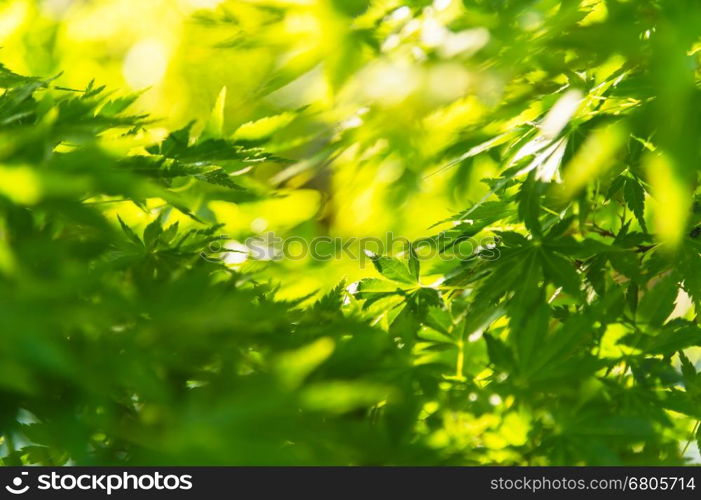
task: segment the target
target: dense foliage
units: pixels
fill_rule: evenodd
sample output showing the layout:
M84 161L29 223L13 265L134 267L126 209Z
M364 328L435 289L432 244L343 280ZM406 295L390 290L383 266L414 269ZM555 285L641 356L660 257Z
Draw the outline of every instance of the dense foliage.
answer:
M445 1L328 1L312 2L225 2L219 9L198 14L197 22L226 32L216 50L237 53L268 48L281 58L260 70L255 96L260 114L232 127L226 88L203 119L158 137L156 120L132 110L140 95L116 95L93 83L80 91L0 67L0 306L0 449L5 464L520 464L524 465L679 464L690 462L701 418L701 376L696 368L701 342L701 200L698 187L701 5L693 1ZM226 246L267 229L234 228L226 215L292 198L297 203L277 210L309 211L299 192L318 191L323 206L289 232L307 237L342 234L343 220L392 214L409 226L417 224L403 208L438 179L444 179L446 196L459 200L463 207L399 253L367 254L375 267L364 269L362 279L329 283L321 293L289 298L278 288L306 273L323 274L342 263L234 258L241 249ZM360 185L383 177L391 188L379 208L357 195L368 216L341 209ZM310 12L326 18L324 36L315 41L283 31L293 20L303 27ZM289 85L310 86L313 79L325 81L324 94L304 103L290 97Z

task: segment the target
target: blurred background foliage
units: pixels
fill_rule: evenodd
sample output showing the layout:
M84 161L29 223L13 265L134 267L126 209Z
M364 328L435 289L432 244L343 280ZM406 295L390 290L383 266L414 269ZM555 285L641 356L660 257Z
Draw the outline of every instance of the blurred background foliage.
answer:
M200 131L217 105L223 131L257 143L275 139L267 148L295 161L293 165L258 168L254 176L275 188L294 190L287 200L248 207L210 204L232 237L240 239L266 230L300 235L329 234L345 237L383 236L388 230L411 239L430 235L429 226L488 193L480 179L496 175L500 166L490 154L461 159L461 153L499 134L524 130L548 109L566 86L589 91L588 109L580 110L578 133L585 133L603 104L602 93L644 59L646 71L624 82L632 90L620 98L609 94L604 112L620 114L642 103L647 92L660 98L640 112L639 128L673 115L680 130L664 129L665 150L669 152L669 168L685 185L692 180L685 170L694 127L695 74L686 69L695 59L695 8L670 7L660 27L657 2L550 2L330 1L226 2L211 0L183 0L164 2L51 0L3 2L1 40L4 63L20 73L47 77L60 74L58 85L82 89L91 79L114 88L142 91L136 108L158 120L148 133L153 140L196 119ZM285 295L295 297L330 287L345 276L352 281L362 275L354 261L312 266L285 266L278 275ZM674 201L676 214L688 212L685 201L669 192ZM681 235L681 224L666 229L671 240ZM645 42L656 29L664 30L661 36ZM144 215L136 211L129 222ZM679 215L659 219L681 220Z
M675 464L699 459L695 442L700 417L697 307L701 298L698 188L700 4L690 0L415 0L1 0L0 5L0 60L8 69L0 73L0 161L2 301L0 307L0 422L5 463L36 463L479 464ZM222 239L234 250L253 235L382 237L388 232L413 240L445 234L453 244L468 238L497 242L500 259L473 258L402 262L388 258L258 261L236 252L222 253L223 261L200 258Z

